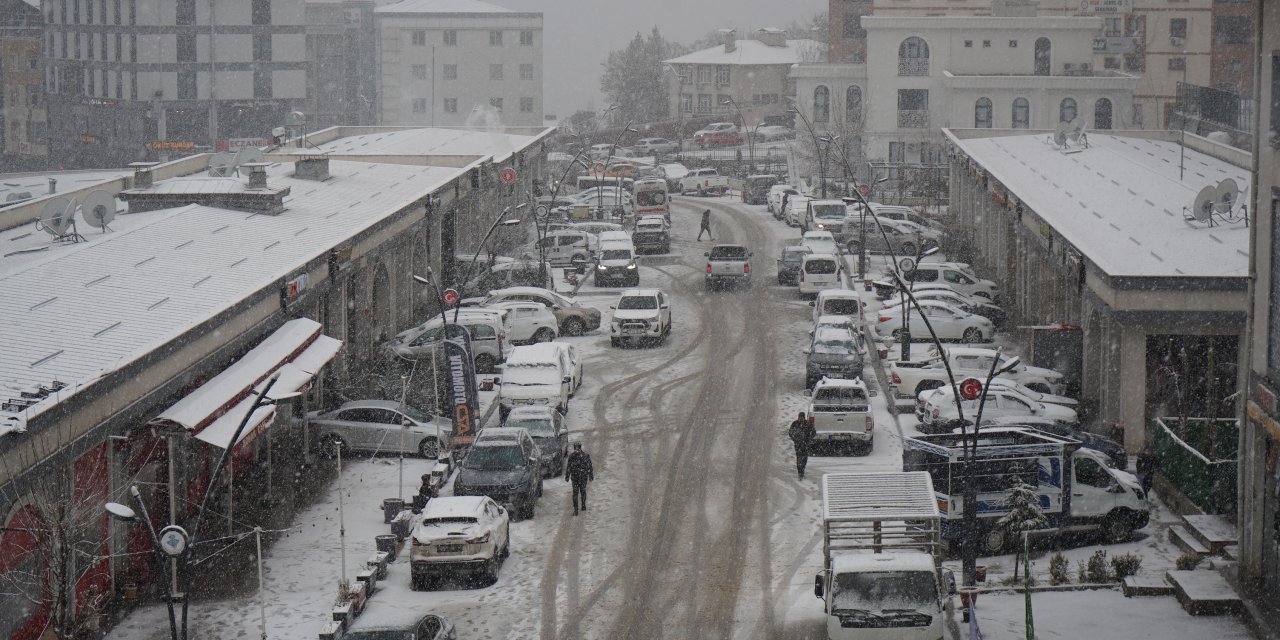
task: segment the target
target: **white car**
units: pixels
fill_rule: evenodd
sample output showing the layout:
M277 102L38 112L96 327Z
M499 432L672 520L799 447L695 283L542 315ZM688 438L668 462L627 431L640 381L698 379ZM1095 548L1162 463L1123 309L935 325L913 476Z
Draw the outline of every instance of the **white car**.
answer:
M786 209L783 213L783 220L788 226L797 227L801 226L804 222L807 212L807 202L812 199L805 196L793 195L788 200Z
M798 288L800 295L815 295L823 290L839 286L842 271L840 259L834 253L820 253L814 252L803 256L799 271Z
M983 413L984 420L988 417L1028 416L1045 418L1069 424L1078 424L1077 411L1060 405L1043 403L1030 400L1018 392L994 384L987 390ZM930 394L917 412L922 431L950 431L949 422L958 418L956 403L950 387L941 387ZM961 401L966 419L972 420L976 417L980 399Z
M815 383L807 408L807 413L816 432L816 439L832 443L859 444L867 453L871 450L873 440L874 420L869 393L865 384L860 378L848 379L824 378Z
M558 322L553 312L543 304L531 301L507 301L493 304L489 307L507 310L507 336L512 343L548 342L559 336Z
M927 283L939 283L947 285L952 289L966 295L983 298L989 301L998 301L998 289L995 283L989 280L976 278L965 270L947 264L937 265L925 262L919 265L904 277L917 285Z
M793 186L789 184L776 184L771 186L767 198L767 210L774 215L781 211L783 195L788 194L793 197L799 194L798 190Z
M813 319L816 323L818 318L825 315L838 315L847 317L851 319L861 319L862 302L857 292L849 289L833 288L819 292L813 304Z
M839 256L840 252L840 248L831 232L822 230L814 230L804 232L799 243L810 247L814 253L825 253Z
M999 389L1017 394L1029 402L1040 403L1062 407L1071 411L1073 416L1077 415L1079 402L1073 398L1037 391L1012 379L997 377L990 382L990 389ZM947 397L941 401L949 401L953 396L948 385L938 388L925 390L918 393L915 410L918 418L922 418L925 405L935 393L941 390ZM1055 414L1051 416L1047 415L1041 417L1073 424L1077 424L1078 417L1072 420L1063 420L1062 416L1067 414ZM987 416L984 411L984 425ZM940 400L934 403L939 404Z
M599 327L601 323L601 313L597 309L581 305L577 301L550 290L534 287L511 287L490 291L488 297L483 299L467 299L463 301L464 307L470 305L492 305L498 302L521 300L537 302L551 309L558 321L561 335L576 336Z
M795 138L796 134L794 130L787 127L776 125L766 125L758 127L751 132L756 141L764 141L785 140Z
M622 293L617 304L612 306L613 317L610 323L610 341L612 346L621 346L624 341L661 341L670 333L672 326L670 300L660 289L630 289Z
M680 150L680 146L678 142L673 141L663 138L644 138L637 141L634 147L641 151L656 154L666 154L675 153Z
M432 578L439 576L451 576L466 572L480 573L491 581L496 581L502 561L509 556L510 517L507 511L492 499L484 496L435 497L428 502L412 532L409 557L411 566L411 590L423 590Z
M849 332L858 347L859 352L865 355L867 351L865 338L858 324L853 318L843 315L828 315L818 316L809 330L810 341L816 332L829 328L836 328Z
M972 343L989 341L994 335L994 325L990 320L961 310L939 301L920 301L919 305L928 319L930 325L940 340L957 340ZM900 336L903 326L902 306L890 309L883 309L878 313L877 330L880 335L892 335L896 340ZM907 318L911 325L911 333L913 341L927 341L931 339L928 329L914 306L910 306Z
M981 375L984 380L986 372L990 371L993 358L999 355L1001 364L996 367L1001 370L1010 357L991 348L971 347L948 347L946 351L952 359L952 369L956 376L977 377ZM1062 373L1052 369L1019 364L1001 376L1016 381L1038 391L1061 395L1065 387L1064 377Z
M593 234L577 230L560 230L546 233L544 237L538 240L530 251L530 255L538 255L544 251L547 261L553 265L564 266L571 265L578 261L589 262L592 255L598 245L598 241Z
M447 450L453 427L451 419L435 416L429 416L411 406L390 400L356 400L347 402L334 410L326 412L315 411L307 413L307 421L317 435L318 449L321 454L335 456L340 451L345 456L352 451L379 453L416 453L428 458L437 458L442 445Z

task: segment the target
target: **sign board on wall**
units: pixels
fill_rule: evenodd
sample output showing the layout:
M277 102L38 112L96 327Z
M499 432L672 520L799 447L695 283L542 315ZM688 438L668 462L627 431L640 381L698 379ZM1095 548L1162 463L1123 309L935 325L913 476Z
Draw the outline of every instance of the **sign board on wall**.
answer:
M1122 15L1131 13L1132 9L1132 0L1081 0L1080 5L1081 15Z

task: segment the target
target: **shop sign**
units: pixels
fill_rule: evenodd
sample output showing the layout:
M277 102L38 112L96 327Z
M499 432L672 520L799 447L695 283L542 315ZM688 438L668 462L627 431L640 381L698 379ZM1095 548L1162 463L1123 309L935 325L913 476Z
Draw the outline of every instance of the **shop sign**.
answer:
M194 150L197 145L192 141L157 140L159 141L152 141L147 144L148 148L159 151L164 150L166 151L170 150L189 151Z

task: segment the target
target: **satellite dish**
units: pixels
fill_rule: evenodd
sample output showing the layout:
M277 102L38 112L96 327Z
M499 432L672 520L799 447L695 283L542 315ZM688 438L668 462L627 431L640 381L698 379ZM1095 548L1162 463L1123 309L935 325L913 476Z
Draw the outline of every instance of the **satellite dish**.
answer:
M1232 210L1239 195L1239 190L1235 181L1230 178L1226 178L1219 183L1216 188L1217 196L1213 209L1214 213L1228 213Z
M264 155L261 150L255 147L243 147L236 153L234 165L237 167L251 163L261 163L264 159Z
M235 156L229 153L223 152L219 152L214 154L209 163L209 175L213 177L227 177L235 167Z
M1196 220L1200 222L1207 222L1214 210L1218 197L1218 188L1215 186L1205 186L1197 195L1192 205L1191 213Z
M108 230L108 225L114 218L116 214L116 205L114 195L107 191L98 189L91 192L81 203L81 217L90 225L104 231Z
M1070 126L1070 124L1064 121L1059 123L1055 129L1053 137L1055 146L1061 147L1065 145L1067 140L1067 132Z
M1067 124L1065 132L1068 139L1072 142L1078 141L1083 132L1084 128L1083 120L1079 117L1077 117Z
M75 203L66 197L57 197L51 199L42 207L38 227L55 237L63 237L73 221Z

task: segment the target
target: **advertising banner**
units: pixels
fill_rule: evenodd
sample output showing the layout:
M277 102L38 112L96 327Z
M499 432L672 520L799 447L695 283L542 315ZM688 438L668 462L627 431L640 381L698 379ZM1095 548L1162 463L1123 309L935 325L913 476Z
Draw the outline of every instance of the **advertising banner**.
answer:
M478 420L478 399L473 359L471 355L470 334L465 328L449 322L445 327L445 336L443 352L447 366L447 396L454 427L452 442L454 446L467 446L473 443L479 427Z

